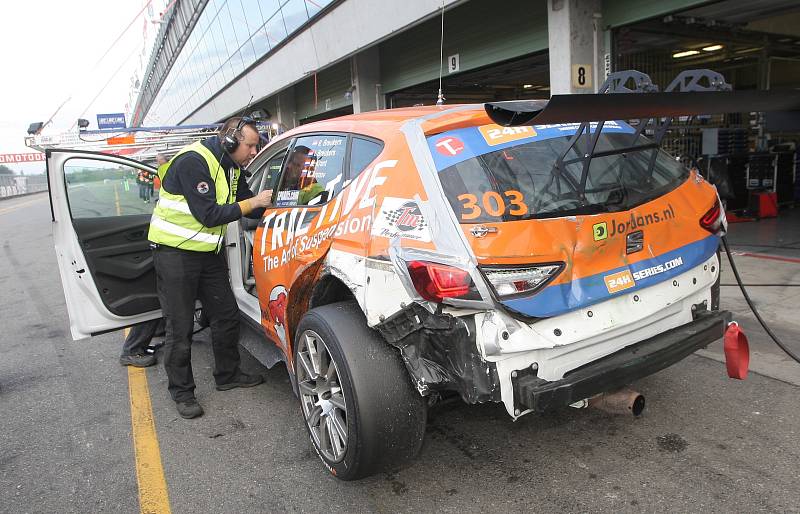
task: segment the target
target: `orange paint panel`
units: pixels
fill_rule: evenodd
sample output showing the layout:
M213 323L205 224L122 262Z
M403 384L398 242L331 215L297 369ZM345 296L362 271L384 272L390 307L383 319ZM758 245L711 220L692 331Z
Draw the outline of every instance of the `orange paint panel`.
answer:
M390 237L381 237L378 228L388 228L391 236L400 235L404 246L432 248L426 222L413 199L416 194L423 201L427 200L412 158L402 135L397 130L378 134L385 143L385 150L335 197L324 205L269 208L254 236L253 261L263 325L268 336L275 341L287 357L287 362L292 366L292 337L294 325L293 311L305 305L320 271L320 265L331 247L358 255L388 255Z
M628 211L604 214L482 224L497 231L476 239L470 231L474 224L462 224L462 228L481 265L499 264L503 265L565 262L565 269L552 284L564 283L651 258L707 237L709 233L700 227L699 218L717 201L714 187L692 175L686 181L670 193ZM626 251L626 239L629 233L641 230L644 235L644 249L629 255Z

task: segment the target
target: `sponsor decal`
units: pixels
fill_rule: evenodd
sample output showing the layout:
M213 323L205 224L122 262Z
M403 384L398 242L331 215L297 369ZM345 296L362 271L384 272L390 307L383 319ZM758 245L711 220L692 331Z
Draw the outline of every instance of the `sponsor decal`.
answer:
M113 129L126 128L126 118L124 113L109 113L105 114L97 114L97 123L99 129Z
M463 151L465 147L463 141L456 137L450 136L446 136L437 140L434 144L436 149L441 155L448 156L453 156L457 155Z
M19 163L28 162L45 161L46 157L44 153L14 153L10 154L0 154L0 163Z
M636 285L633 277L630 271L626 269L620 272L609 275L604 277L604 280L609 293L615 293L635 286Z
M372 228L372 234L381 237L392 238L397 237L427 242L431 241L428 224L415 201L401 198L385 197L381 209Z
M537 136L536 130L531 126L504 127L494 124L479 126L479 130L487 144L493 146L518 140Z
M683 258L679 256L659 264L636 271L632 273L628 269L603 277L609 293L614 293L636 286L636 282L658 275L679 267L684 265Z
M608 235L607 222L601 222L593 225L592 228L593 233L593 237L595 241L599 241L607 239Z
M609 220L608 236L613 237L619 234L625 234L634 230L667 221L674 220L675 216L674 208L668 204L667 208L660 211L656 211L640 214L632 212L628 220L623 221Z
M265 225L262 238L262 252L263 268L265 272L279 268L289 263L299 255L309 251L316 250L333 237L339 237L370 230L372 215L347 218L309 234L309 227L316 213L304 209L301 213L296 210L276 214L272 213L265 218ZM271 250L268 249L269 242L266 236L269 229L272 233L271 244ZM265 255L266 251L270 251L270 255Z
M208 193L210 189L208 183L206 182L201 182L197 184L196 188L199 193L204 194Z
M634 272L633 275L634 280L640 280L660 274L683 265L683 261L682 257L678 257L663 263Z
M535 125L529 130L521 127L506 128L491 126L484 131L475 126L457 129L444 133L430 136L427 141L437 170L441 171L460 162L491 152L526 144L535 141L540 141L572 135L580 127L580 123L565 124ZM606 121L602 128L602 133L635 133L635 129L622 122ZM596 131L597 123L591 123L592 133Z
M287 291L284 285L277 285L271 290L268 302L267 313L270 320L271 320L283 346L286 347L286 324L285 319L287 303Z
M286 190L277 192L276 203L276 207L296 206L298 200L300 191L298 190Z
M372 214L359 216L350 214L356 209L365 209L374 205L376 198L374 193L375 189L386 181L386 177L381 175L382 170L396 167L398 160L386 160L365 171L353 183L344 183L345 191L340 195L317 210L296 207L290 197L298 191L287 191L283 201L292 202L291 209L268 211L261 222L262 229L260 244L260 252L265 272L278 268L290 262L300 254L318 249L330 238L370 231L372 224ZM340 213L343 218L336 224ZM278 196L280 202L282 197L279 191Z

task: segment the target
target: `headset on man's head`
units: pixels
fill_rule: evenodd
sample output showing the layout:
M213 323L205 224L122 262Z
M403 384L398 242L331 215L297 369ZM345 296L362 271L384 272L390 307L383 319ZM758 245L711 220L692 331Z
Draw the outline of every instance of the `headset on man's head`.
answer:
M255 119L246 116L242 116L235 127L228 128L222 136L222 145L225 151L229 154L234 153L238 147L242 138L243 138L241 131L245 125L255 125Z

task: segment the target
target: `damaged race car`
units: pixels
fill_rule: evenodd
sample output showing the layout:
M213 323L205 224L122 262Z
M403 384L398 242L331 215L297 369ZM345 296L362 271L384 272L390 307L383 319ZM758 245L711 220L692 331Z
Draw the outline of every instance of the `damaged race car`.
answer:
M459 395L465 403L501 402L512 419L569 405L579 406L666 367L720 338L731 315L719 309L719 239L727 224L715 187L658 148L669 116L735 110L760 99L736 97L711 81L704 82L713 91L559 96L542 100L374 111L305 125L274 139L249 166L252 190L274 189L273 205L260 220L231 223L224 239L233 287L244 318L255 329L243 344L268 367L284 360L297 396L310 440L327 470L342 480L358 479L412 461L422 447L428 404L445 395ZM47 151L56 248L75 339L130 325L159 315L147 235L148 214L121 209L117 190L66 185L71 172L80 169L145 169L143 164L119 157L72 151ZM634 87L618 76L603 88L608 92L645 90L646 76L633 74ZM637 396L627 407L640 411L644 400ZM691 91L684 79L678 90Z

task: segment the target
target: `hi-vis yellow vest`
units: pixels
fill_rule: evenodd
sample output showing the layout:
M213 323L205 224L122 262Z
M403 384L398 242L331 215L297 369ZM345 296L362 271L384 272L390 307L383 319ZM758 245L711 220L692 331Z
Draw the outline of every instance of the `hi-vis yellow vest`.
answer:
M206 227L191 214L186 198L182 195L170 193L163 188L165 176L176 157L191 151L196 152L204 158L212 177L218 172L224 174L214 184L217 204L222 205L235 202L240 169L233 169L230 188L224 177L226 172L211 151L198 141L186 147L179 152L166 164L159 168L159 177L162 185L158 201L151 218L148 239L157 244L199 252L216 252L220 248L227 225L221 225L213 227Z

